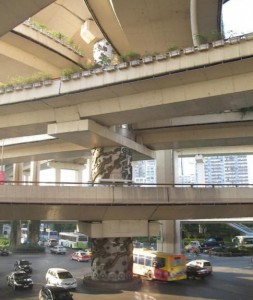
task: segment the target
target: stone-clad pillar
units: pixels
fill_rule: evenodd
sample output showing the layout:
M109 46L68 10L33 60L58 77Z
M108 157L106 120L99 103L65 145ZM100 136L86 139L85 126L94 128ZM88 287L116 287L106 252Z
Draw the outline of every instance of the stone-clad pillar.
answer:
M132 238L128 237L129 238L103 238L93 239L92 242L92 280L119 282L133 279L132 278L132 273L133 261L132 252L133 248L132 243Z
M95 182L99 182L100 179L119 179L132 180L132 164L131 166L132 158L132 154L130 149L125 147L118 147L114 148L98 148L92 149L92 180Z
M93 255L92 264L92 280L119 282L132 279L132 268L133 264L132 253L132 237L110 237L108 233L108 237L94 238L92 240L92 251ZM131 150L125 147L119 147L114 148L100 148L92 149L92 178L93 182L99 182L100 179L107 179L132 180L132 155Z

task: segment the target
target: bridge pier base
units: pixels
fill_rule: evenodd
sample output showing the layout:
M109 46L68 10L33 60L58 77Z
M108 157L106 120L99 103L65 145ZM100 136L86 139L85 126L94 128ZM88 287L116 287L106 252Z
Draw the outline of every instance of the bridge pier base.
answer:
M144 236L153 236L159 234L159 224L142 220L116 220L112 221L103 221L99 223L78 222L78 231L84 233L90 237L91 237L92 247L92 251L91 276L84 277L84 282L87 286L96 287L106 287L112 289L119 289L124 287L126 289L138 288L141 282L139 278L134 277L132 272L133 264L133 237Z

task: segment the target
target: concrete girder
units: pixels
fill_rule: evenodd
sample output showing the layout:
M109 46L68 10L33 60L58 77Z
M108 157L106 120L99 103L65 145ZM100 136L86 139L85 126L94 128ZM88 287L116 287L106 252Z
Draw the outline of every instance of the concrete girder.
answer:
M56 1L54 0L28 0L24 1L16 0L9 0L7 1L1 1L0 6L0 36L2 36L6 33L11 30L18 25L23 22L30 17L46 7Z
M64 186L0 185L0 219L9 220L20 219L39 220L74 220L89 221L116 220L126 220L126 215L128 220L165 220L205 218L209 219L214 217L219 218L252 217L253 200L252 197L252 188L229 187L223 188L204 188L198 187L194 188L164 187L107 187L99 186L95 187L91 186Z
M126 1L122 0L110 1L109 0L101 2L86 0L86 4L95 20L104 33L108 40L121 55L130 51L135 51L141 54L160 52L164 52L169 48L174 46L181 47L190 47L193 43L193 34L209 34L214 30L219 32L221 30L220 25L221 5L222 1L218 0L211 1L205 0L159 0L153 1L148 0ZM198 30L192 28L193 20L194 17ZM191 4L196 1L195 5Z

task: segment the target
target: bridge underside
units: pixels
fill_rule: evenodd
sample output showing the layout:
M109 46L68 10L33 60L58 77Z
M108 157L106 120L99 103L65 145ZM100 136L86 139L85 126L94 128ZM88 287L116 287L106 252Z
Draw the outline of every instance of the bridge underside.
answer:
M221 204L193 205L174 205L170 204L162 205L129 205L125 206L119 205L113 205L109 206L105 205L77 205L63 205L31 204L12 204L0 204L0 219L5 220L15 220L19 219L26 220L45 220L49 221L62 220L75 220L93 222L98 222L106 220L148 220L152 221L157 220L200 219L198 218L209 219L214 217L219 218L232 218L251 217L253 210L253 204L226 204Z

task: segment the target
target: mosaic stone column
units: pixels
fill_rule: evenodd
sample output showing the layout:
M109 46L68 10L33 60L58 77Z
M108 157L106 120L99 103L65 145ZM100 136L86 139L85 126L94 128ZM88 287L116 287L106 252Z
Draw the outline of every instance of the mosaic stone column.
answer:
M133 260L132 251L133 249L132 238L101 238L99 239L92 239L92 261L91 265L92 275L91 279L98 281L121 282L128 281L132 279L132 274Z
M128 237L123 237L112 238L107 238L96 238L92 239L92 251L93 255L91 267L92 271L91 279L95 281L116 282L122 282L132 280L132 272L133 262L132 251L133 247L132 238ZM132 168L131 163L132 159L131 150L125 147L117 147L115 148L97 148L92 150L92 177L94 182L98 182L101 179L119 179L132 180Z
M100 148L92 149L92 178L94 182L98 182L100 178L101 179L119 179L132 180L132 164L131 166L132 158L132 154L130 149L126 147L117 147L115 148Z

